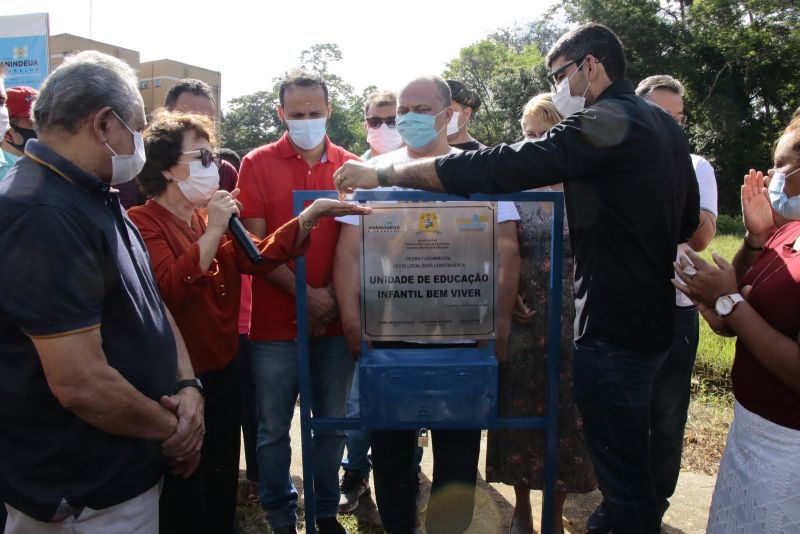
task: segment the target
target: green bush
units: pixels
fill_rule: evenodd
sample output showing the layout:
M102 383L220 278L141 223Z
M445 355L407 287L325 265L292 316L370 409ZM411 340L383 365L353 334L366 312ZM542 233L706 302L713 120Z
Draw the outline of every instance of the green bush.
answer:
M725 214L720 214L717 219L717 235L732 235L740 237L744 235L745 231L744 225L741 216L732 216Z

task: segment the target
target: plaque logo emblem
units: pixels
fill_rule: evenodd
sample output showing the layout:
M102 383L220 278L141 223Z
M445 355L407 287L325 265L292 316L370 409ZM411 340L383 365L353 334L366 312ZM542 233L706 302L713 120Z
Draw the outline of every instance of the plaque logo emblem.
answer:
M397 233L401 230L398 224L398 217L395 213L389 215L384 215L377 224L368 224L367 228L368 232L391 233Z
M488 229L490 221L488 215L480 215L476 213L469 217L462 217L456 218L456 226L459 231L485 231Z
M437 213L433 212L422 212L419 216L418 230L427 233L433 233L438 232L439 228L439 217Z

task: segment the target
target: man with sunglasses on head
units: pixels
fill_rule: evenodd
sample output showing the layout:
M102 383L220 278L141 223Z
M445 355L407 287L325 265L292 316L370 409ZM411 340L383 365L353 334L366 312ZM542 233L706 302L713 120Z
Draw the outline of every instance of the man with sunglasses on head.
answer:
M566 119L549 130L543 139L380 168L348 163L334 176L337 189L346 194L357 187L399 186L464 195L479 192L494 194L525 190L563 182L569 228L575 260L575 339L573 392L583 420L586 440L614 534L655 534L661 529L650 459L650 395L656 375L672 342L675 296L671 282L676 245L687 240L698 226L699 196L685 133L670 115L635 94L633 85L625 77L626 59L621 41L607 26L589 22L566 33L553 45L546 58L552 83L557 86L553 100Z

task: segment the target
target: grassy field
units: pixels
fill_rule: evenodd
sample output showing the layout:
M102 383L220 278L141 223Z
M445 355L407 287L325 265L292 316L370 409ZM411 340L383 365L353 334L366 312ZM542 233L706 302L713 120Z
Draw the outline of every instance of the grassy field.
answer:
M735 341L734 338L726 338L716 335L710 328L705 321L701 319L699 344L697 358L697 369L699 377L706 378L715 382L728 379L733 359ZM705 251L701 255L708 261L712 261L711 256L712 252L716 252L730 262L741 245L743 239L739 236L722 235L716 237Z
M719 336L713 332L705 321L701 317L699 345L693 380L693 392L685 434L685 443L682 465L683 469L712 475L716 473L723 450L733 411L733 397L731 389L730 374L735 348L735 338L728 338ZM721 235L715 238L710 245L701 255L708 261L713 261L711 255L714 251L730 262L741 245L741 236Z

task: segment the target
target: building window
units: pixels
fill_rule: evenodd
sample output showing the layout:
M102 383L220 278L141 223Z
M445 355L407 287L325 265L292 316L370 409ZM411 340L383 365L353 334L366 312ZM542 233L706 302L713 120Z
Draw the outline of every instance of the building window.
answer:
M161 80L159 79L154 81L154 87L159 88L161 85Z
M149 84L148 85L148 81L140 81L139 86L140 89L147 89Z

